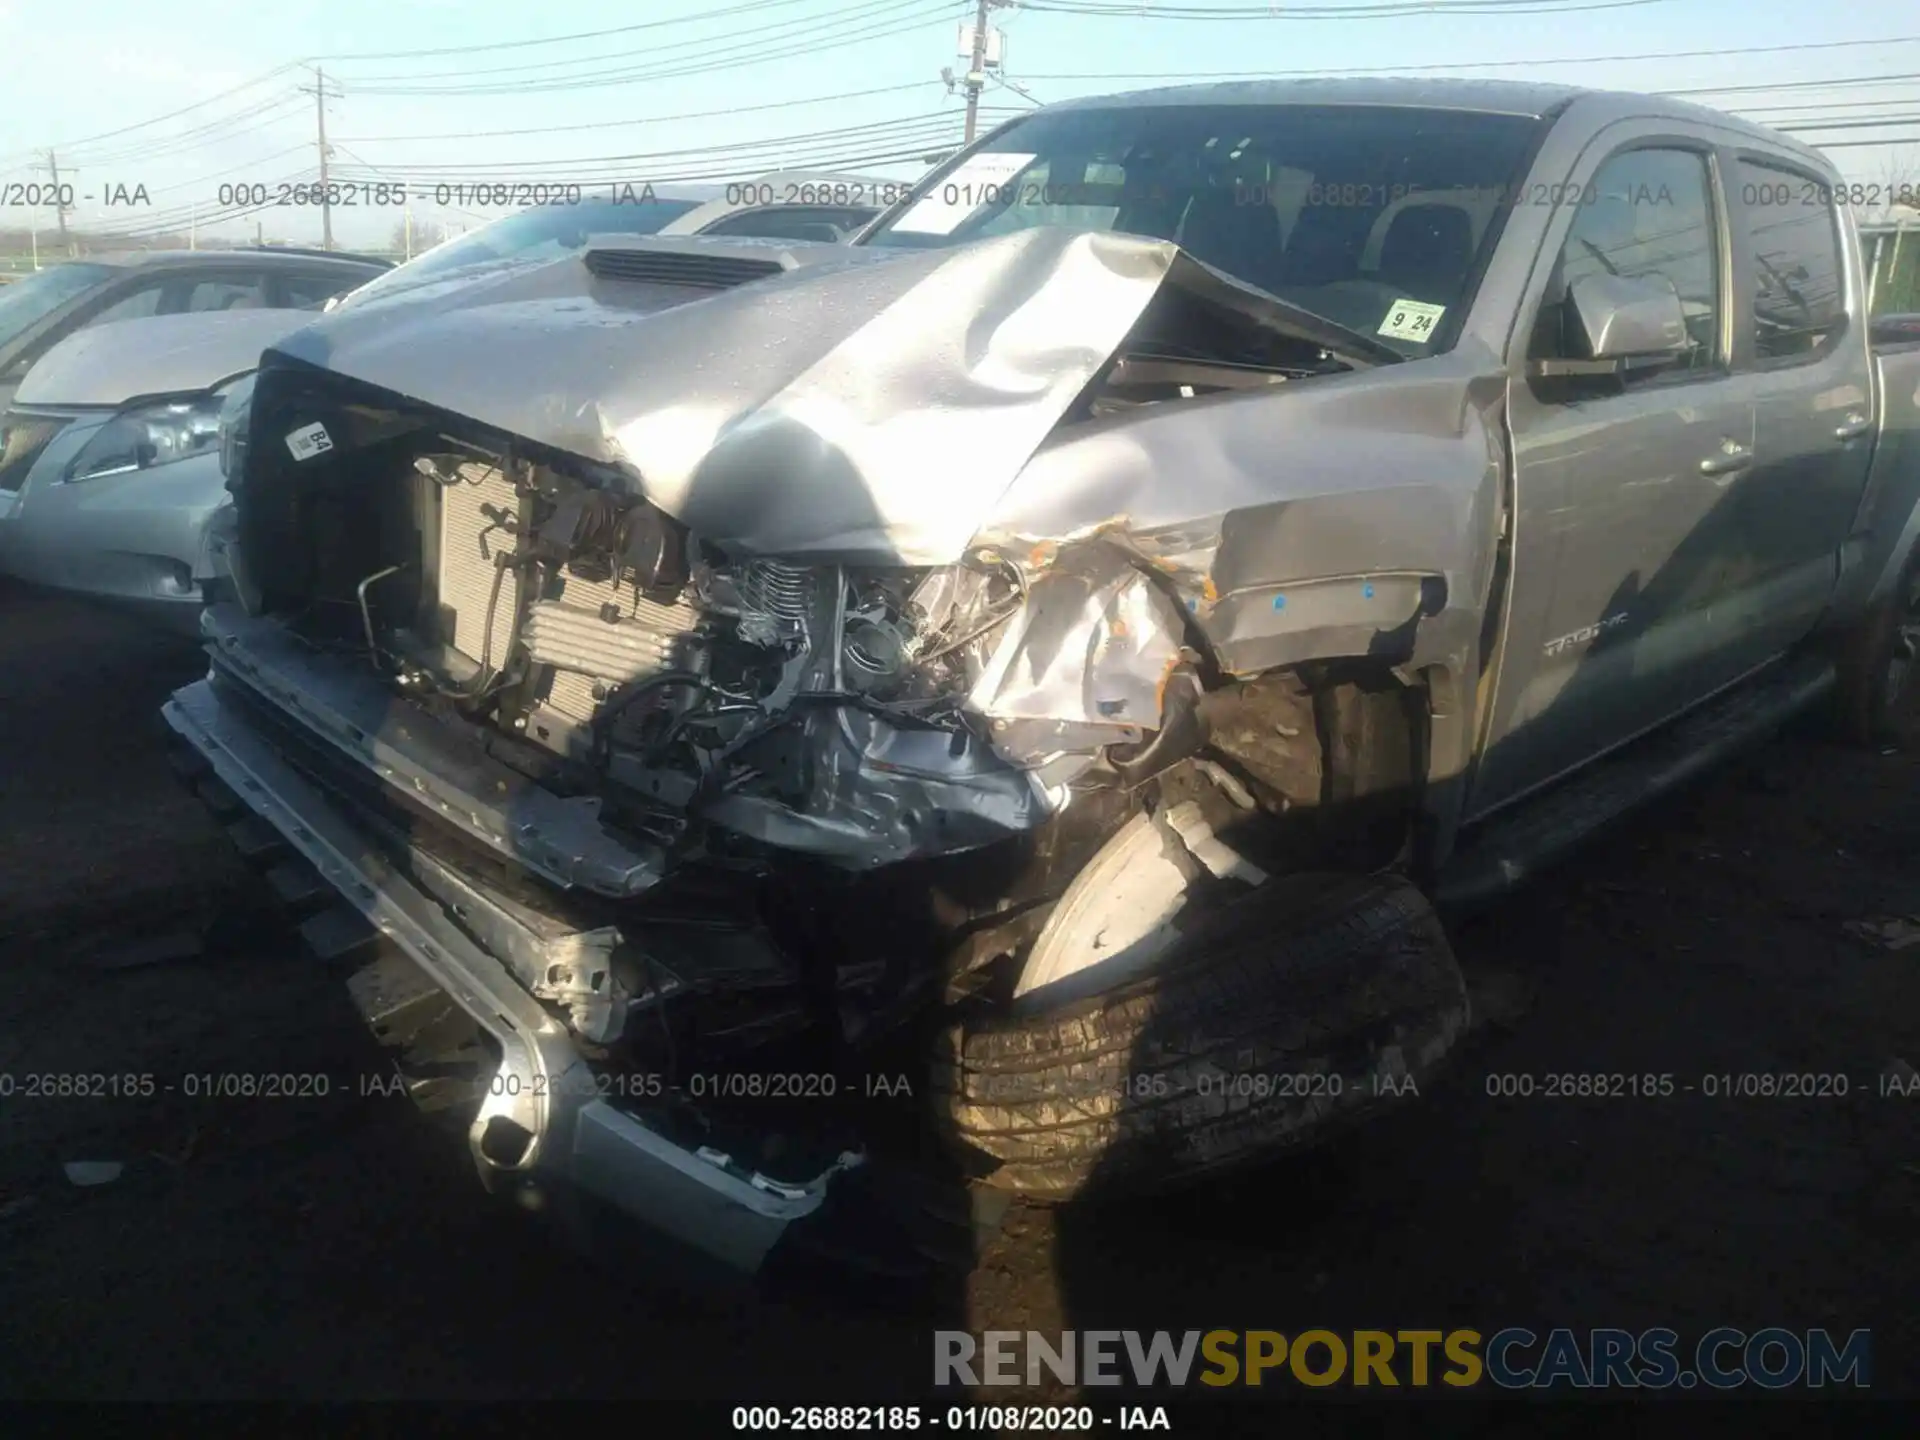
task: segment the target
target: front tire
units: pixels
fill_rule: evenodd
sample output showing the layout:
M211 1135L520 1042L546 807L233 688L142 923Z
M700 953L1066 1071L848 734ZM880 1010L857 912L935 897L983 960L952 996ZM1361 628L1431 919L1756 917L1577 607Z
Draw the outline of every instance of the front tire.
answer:
M935 1102L954 1139L991 1169L985 1181L1043 1201L1174 1189L1319 1141L1347 1124L1417 1094L1468 1028L1467 988L1438 919L1419 890L1398 877L1302 875L1262 884L1212 908L1159 957L1153 972L1108 990L949 1028L941 1038L933 1069Z

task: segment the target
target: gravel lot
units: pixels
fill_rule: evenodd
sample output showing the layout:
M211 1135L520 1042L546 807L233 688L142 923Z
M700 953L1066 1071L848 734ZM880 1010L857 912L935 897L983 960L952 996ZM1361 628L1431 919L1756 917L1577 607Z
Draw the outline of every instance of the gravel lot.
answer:
M907 1299L828 1291L753 1293L665 1253L621 1265L585 1261L482 1194L461 1147L397 1099L361 1098L345 1080L326 1101L0 1100L0 1397L19 1399L664 1398L704 1388L730 1404L811 1395L848 1404L914 1397L930 1371L929 1329L1495 1327L1872 1328L1875 1393L1911 1396L1920 1347L1920 1099L1877 1098L1874 1079L1897 1057L1920 1063L1920 953L1856 938L1847 924L1920 913L1920 763L1789 738L1587 851L1575 865L1455 932L1480 1011L1479 1037L1445 1089L1347 1143L1199 1195L1094 1214L1013 1210L966 1277ZM0 592L0 1072L377 1072L383 1067L336 979L297 957L250 876L162 763L157 704L200 668L193 648L60 598ZM1670 1071L1682 1086L1712 1073L1845 1072L1847 1099L1501 1099L1487 1094L1489 1075ZM153 938L218 917L203 955L124 970L101 964L127 935ZM80 1189L60 1169L73 1160L124 1161L117 1183ZM1448 1431L1492 1434L1493 1416L1461 1399ZM1180 1397L1176 1433L1210 1433L1205 1404Z

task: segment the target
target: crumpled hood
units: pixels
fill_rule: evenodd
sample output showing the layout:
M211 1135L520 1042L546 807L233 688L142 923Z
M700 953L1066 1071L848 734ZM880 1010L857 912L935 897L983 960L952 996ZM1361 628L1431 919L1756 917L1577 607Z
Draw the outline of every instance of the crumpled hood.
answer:
M705 538L737 551L843 563L937 565L956 560L1016 475L1170 279L1336 348L1358 344L1311 316L1222 278L1165 241L1039 228L959 247L918 252L824 246L788 272L717 293L596 275L580 256L455 278L346 306L278 346L278 353L625 472L649 500ZM707 254L697 241L632 248Z
M119 405L136 398L206 389L256 368L264 349L318 317L315 311L292 309L252 309L189 313L120 321L84 328L51 348L26 374L15 395L17 403L35 405Z

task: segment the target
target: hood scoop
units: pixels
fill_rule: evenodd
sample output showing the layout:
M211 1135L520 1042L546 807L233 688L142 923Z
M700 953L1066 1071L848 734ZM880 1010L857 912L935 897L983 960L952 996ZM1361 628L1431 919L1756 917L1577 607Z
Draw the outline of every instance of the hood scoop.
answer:
M722 291L782 273L791 267L780 258L722 251L702 252L623 246L587 249L582 261L596 278L678 286L711 291Z

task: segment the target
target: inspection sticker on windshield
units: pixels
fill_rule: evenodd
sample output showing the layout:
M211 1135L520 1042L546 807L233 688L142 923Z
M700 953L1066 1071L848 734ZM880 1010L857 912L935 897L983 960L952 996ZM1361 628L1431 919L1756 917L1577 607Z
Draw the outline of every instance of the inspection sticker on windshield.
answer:
M894 233L944 235L952 233L963 220L985 205L1003 203L1013 198L1008 183L1036 159L1033 153L984 153L971 156L906 211L893 225Z
M1397 299L1389 308L1385 319L1376 332L1380 335L1420 343L1430 340L1446 310L1443 306L1407 299Z
M316 422L289 433L286 437L286 444L296 460L303 461L332 450L333 445L330 437L322 424Z

